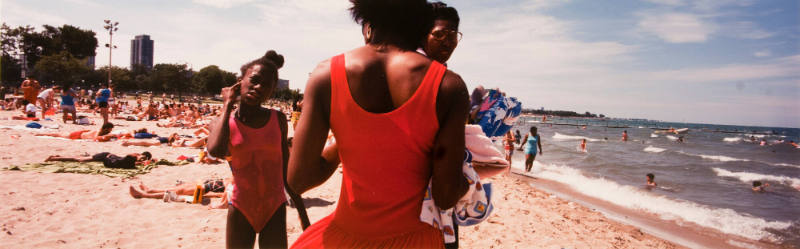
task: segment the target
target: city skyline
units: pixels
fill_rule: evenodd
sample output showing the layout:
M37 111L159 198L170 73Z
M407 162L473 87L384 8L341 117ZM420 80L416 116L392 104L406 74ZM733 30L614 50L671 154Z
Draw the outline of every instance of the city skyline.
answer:
M525 107L600 113L613 117L650 119L679 122L790 127L800 127L800 36L796 1L705 0L693 1L671 0L615 1L506 1L489 3L470 0L446 2L459 10L464 37L448 64L449 68L460 74L471 90L480 84L490 88L498 87L521 99ZM126 40L144 32L160 39L152 58L159 63L187 63L197 70L208 65L217 65L224 70L237 72L240 65L261 55L272 48L286 57L286 64L280 71L280 76L293 82L292 87L303 90L308 74L320 61L363 44L359 26L353 22L347 11L349 1L261 1L243 0L213 1L209 0L157 1L110 1L76 0L54 1L2 1L2 15L9 26L30 25L40 28L42 24L59 25L68 24L96 31L99 45L108 42L108 34L102 31L102 20L109 18L120 21L119 37ZM126 59L114 57L115 66L128 67ZM106 58L108 50L97 48L97 58ZM121 52L129 50L126 44L120 43ZM149 19L141 19L141 13L148 13ZM98 67L108 63L99 59Z

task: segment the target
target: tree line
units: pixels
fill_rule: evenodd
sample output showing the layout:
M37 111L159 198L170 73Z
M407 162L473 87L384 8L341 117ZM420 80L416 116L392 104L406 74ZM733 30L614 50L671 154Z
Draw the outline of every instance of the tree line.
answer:
M58 27L45 25L40 31L30 26L21 26L13 28L3 22L0 43L2 50L0 57L0 83L7 88L17 88L23 80L22 71L27 68L26 74L34 76L42 85L68 85L84 88L96 88L101 83L106 82L110 70L113 89L121 91L148 91L162 93L215 95L220 93L221 88L234 84L237 80L236 73L226 71L213 64L196 71L183 64L158 63L151 70L142 65L133 65L131 69L114 66L105 66L95 69L87 63L91 56L95 56L98 43L96 32L69 25ZM282 89L275 91L275 97L286 100L300 98L299 90Z

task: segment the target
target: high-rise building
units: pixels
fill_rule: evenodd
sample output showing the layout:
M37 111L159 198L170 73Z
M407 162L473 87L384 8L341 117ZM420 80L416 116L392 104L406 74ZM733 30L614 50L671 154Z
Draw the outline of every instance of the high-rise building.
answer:
M131 40L131 58L130 63L132 68L137 64L144 65L148 69L152 69L153 65L153 61L154 41L150 39L150 35L145 35L141 35L135 36L135 39Z
M87 59L86 66L90 67L93 71L95 68L95 56L88 56Z

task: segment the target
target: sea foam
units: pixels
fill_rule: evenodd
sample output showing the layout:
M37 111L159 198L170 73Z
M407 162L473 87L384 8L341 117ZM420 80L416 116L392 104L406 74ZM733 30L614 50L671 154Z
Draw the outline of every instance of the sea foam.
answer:
M791 224L790 222L774 221L769 221L746 214L742 214L728 208L715 208L684 200L667 198L653 193L644 191L640 188L632 186L622 185L606 179L585 176L580 170L565 166L546 164L535 161L533 176L547 179L563 183L577 191L587 195L605 200L620 206L636 210L641 210L653 213L666 220L681 220L691 222L701 226L711 228L728 234L732 234L755 240L765 239L777 242L777 237L766 230L773 229L781 230L788 228ZM520 160L514 165L524 165Z
M587 137L581 136L567 135L556 132L553 136L552 138L555 140L567 141L568 140L580 140L585 139L588 141L594 142L601 141L600 139L595 139Z
M729 142L730 143L742 141L744 139L741 137L727 137L723 138L724 143L725 142Z
M794 188L800 190L800 179L791 177L783 176L768 175L750 172L742 171L744 172L732 172L724 169L718 168L711 168L718 176L723 177L729 177L736 178L740 181L749 184L757 180L766 180L784 183L789 185Z
M667 149L655 147L653 146L649 146L645 148L644 147L643 151L648 152L655 153L659 153L664 151Z

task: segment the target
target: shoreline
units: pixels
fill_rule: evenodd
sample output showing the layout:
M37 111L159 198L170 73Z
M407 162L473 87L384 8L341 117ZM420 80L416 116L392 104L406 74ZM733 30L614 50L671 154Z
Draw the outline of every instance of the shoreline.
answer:
M666 220L645 211L639 211L619 206L604 200L589 196L574 190L569 186L559 182L541 178L537 178L523 174L519 169L513 170L514 177L524 179L530 187L550 193L566 200L573 201L598 212L611 219L621 223L634 226L657 237L688 248L780 248L780 245L767 242L750 240L739 236L722 233L716 230L680 220Z

